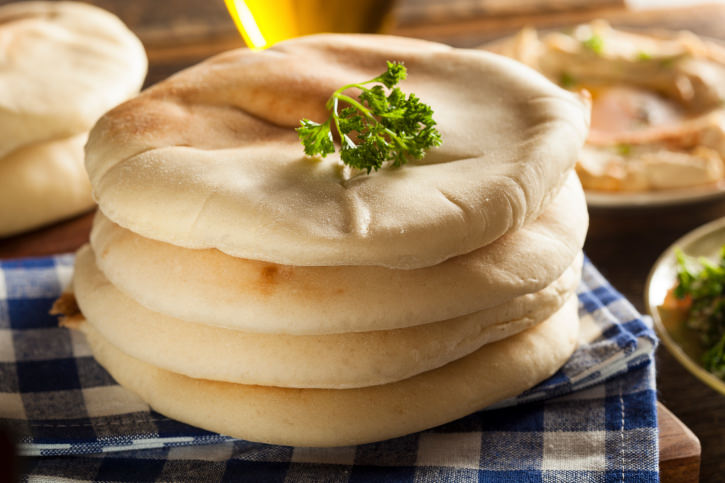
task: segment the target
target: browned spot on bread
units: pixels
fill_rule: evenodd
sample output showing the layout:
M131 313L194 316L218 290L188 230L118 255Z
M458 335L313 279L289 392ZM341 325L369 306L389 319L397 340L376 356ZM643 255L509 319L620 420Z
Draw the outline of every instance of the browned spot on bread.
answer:
M278 265L266 265L261 268L261 281L263 285L273 285L278 283L278 280L277 280L280 269Z
M284 282L289 281L292 277L293 267L269 263L263 263L259 268L259 276L255 285L258 291L265 295L268 295Z

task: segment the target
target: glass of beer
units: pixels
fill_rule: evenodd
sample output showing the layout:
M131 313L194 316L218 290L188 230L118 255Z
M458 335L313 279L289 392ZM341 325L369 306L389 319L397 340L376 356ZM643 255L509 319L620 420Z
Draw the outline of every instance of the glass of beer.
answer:
M236 25L248 46L253 49L261 49L266 48L281 40L320 32L361 33L383 33L392 27L393 18L391 14L394 1L388 0L225 0L226 5Z

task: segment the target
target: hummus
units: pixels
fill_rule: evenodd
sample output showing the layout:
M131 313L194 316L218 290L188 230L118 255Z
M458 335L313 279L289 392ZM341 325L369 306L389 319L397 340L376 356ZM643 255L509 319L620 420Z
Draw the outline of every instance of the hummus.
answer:
M576 169L586 190L641 192L714 185L725 177L725 111L722 106L725 95L725 49L711 41L704 40L688 32L647 35L616 30L603 21L595 21L564 32L539 33L532 29L524 29L515 36L485 47L490 50L512 57L538 70L564 88L575 90L587 89L592 97L592 116L590 133Z

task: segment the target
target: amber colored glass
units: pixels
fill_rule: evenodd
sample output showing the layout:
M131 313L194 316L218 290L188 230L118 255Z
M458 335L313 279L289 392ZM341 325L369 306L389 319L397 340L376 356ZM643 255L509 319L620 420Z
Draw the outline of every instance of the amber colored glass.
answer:
M250 48L257 49L266 48L281 40L321 32L360 33L383 33L392 27L392 9L394 1L386 0L225 0L226 5L246 43Z

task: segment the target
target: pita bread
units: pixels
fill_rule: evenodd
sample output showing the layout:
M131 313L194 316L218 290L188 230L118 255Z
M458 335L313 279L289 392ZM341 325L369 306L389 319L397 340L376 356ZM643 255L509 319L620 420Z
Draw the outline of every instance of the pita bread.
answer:
M146 74L146 58L144 49L139 40L113 15L99 8L77 2L39 2L27 1L0 6L0 157L23 146L40 141L63 138L86 132L104 112L138 92Z
M17 150L0 160L0 237L10 235L24 231L89 210L94 204L91 194L90 184L83 164L83 148L87 135L83 134L70 138L38 143Z
M145 307L180 319L255 332L314 334L391 329L448 319L504 303L515 297L540 290L554 281L573 263L584 242L588 222L584 195L575 174L571 173L564 187L539 218L483 248L432 267L414 270L397 270L380 267L293 267L231 257L216 250L190 250L141 237L112 223L101 214L97 215L91 235L98 266L113 284Z
M73 287L78 306L85 317L102 335L127 354L159 367L192 377L240 383L274 386L344 388L377 385L404 379L463 357L484 345L510 336L543 321L556 311L573 295L580 277L581 257L554 283L540 292L525 295L493 308L454 319L396 330L303 336L249 333L183 321L145 309L115 288L96 267L92 250L87 246L77 254Z
M137 394L155 410L171 418L212 431L252 441L297 446L335 446L361 444L400 436L449 422L524 391L550 376L570 357L576 346L578 334L577 301L573 297L559 311L546 321L516 335L488 345L465 357L437 369L391 384L352 389L296 389L236 384L191 378L158 368L127 355L115 347L90 324L81 322L80 328L86 335L96 359L121 385Z
M96 199L107 218L145 237L188 248L215 248L231 256L297 266L344 265L374 265L403 269L427 267L482 247L535 218L556 194L576 160L587 133L588 106L578 95L562 90L531 69L498 55L418 40L383 36L326 34L285 41L259 53L245 49L224 53L167 79L104 116L90 134L86 162ZM323 121L325 100L339 86L372 78L384 71L387 59L405 62L410 77L400 85L433 107L444 145L431 151L421 161L367 175L344 169L336 154L323 159L306 158L294 129L303 117Z

